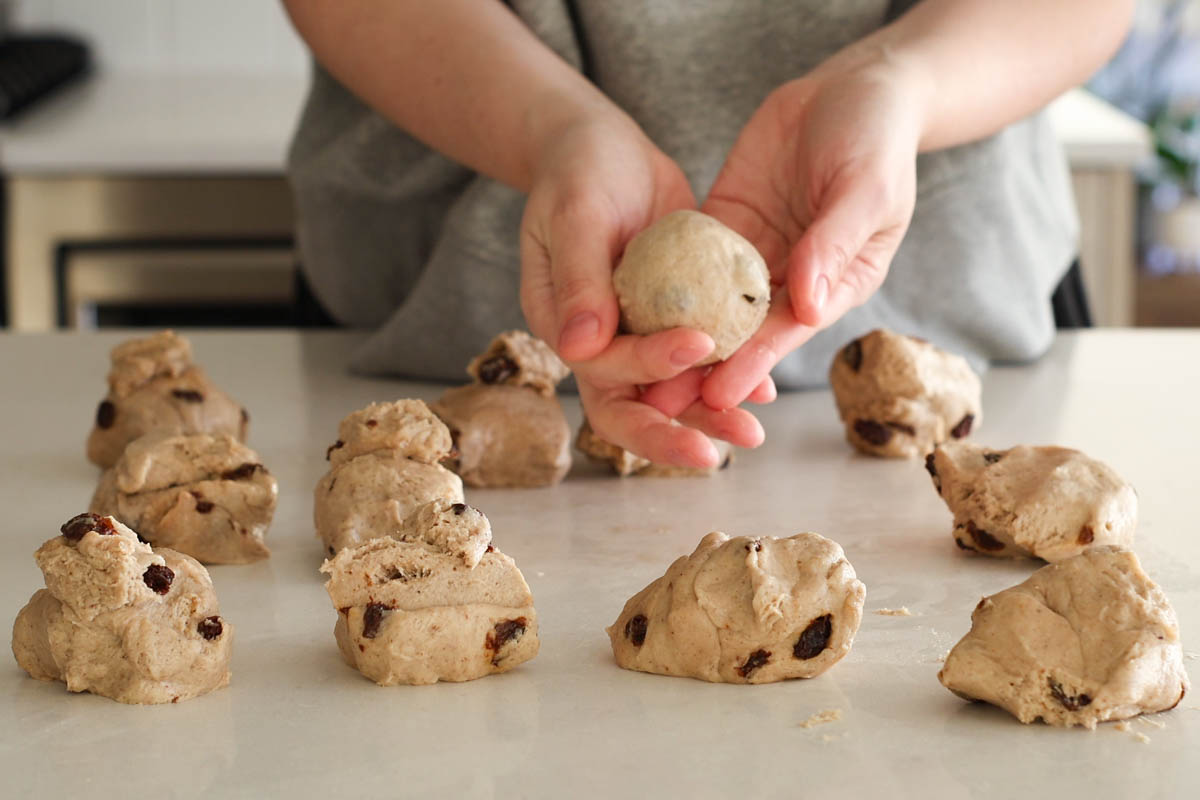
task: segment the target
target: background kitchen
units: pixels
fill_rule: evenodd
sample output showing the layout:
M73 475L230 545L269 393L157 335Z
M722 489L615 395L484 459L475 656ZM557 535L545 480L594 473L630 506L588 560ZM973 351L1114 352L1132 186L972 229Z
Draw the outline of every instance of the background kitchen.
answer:
M277 1L265 0L18 0L2 3L4 37L0 52L0 164L5 186L0 324L17 331L137 325L295 325L291 202L283 172L286 147L307 87L308 56ZM1103 326L1200 324L1200 0L1141 0L1133 32L1114 60L1084 88L1069 93L1051 104L1052 119L1070 159L1082 227L1080 250L1094 322Z

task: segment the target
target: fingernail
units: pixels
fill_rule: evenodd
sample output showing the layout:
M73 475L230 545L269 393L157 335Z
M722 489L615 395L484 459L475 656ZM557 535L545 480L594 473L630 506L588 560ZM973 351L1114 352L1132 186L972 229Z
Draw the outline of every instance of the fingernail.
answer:
M560 334L559 345L560 351L579 343L585 342L596 337L600 328L600 322L596 314L589 312L583 312L571 318L563 328Z
M676 367L687 367L692 365L706 356L713 350L712 346L701 347L697 346L686 346L677 349L670 354L669 359L672 365Z
M822 311L828 298L830 286L828 278L821 273L817 278L814 284L811 297L812 307L818 312Z

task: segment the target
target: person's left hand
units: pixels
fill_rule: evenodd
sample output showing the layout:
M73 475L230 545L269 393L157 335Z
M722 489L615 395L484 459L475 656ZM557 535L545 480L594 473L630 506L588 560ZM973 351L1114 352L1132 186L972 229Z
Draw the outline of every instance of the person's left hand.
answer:
M688 408L699 395L711 409L734 408L769 377L770 370L787 354L871 296L879 288L910 221L915 201L915 163L921 131L921 86L902 69L874 62L843 68L836 57L805 77L785 84L770 94L743 129L701 210L719 219L752 242L767 261L774 289L770 311L763 325L737 352L707 373L694 369L651 387L642 398L669 416Z

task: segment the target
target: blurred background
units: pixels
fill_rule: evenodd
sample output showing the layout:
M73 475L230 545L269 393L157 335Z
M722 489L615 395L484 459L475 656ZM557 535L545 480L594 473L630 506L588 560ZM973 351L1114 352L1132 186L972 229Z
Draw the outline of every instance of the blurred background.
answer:
M38 331L77 326L298 325L291 204L284 175L285 150L307 88L308 56L276 0L0 0L0 172L3 182L0 324L11 330ZM1133 32L1112 61L1083 88L1070 92L1050 105L1052 120L1070 161L1082 226L1080 255L1094 320L1099 326L1200 326L1200 0L1140 0Z

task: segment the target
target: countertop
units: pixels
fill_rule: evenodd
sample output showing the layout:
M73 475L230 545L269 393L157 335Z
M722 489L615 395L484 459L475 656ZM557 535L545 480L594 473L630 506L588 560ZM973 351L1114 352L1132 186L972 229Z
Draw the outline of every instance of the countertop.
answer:
M216 75L142 72L101 72L49 99L44 105L0 127L0 167L13 175L45 175L91 173L134 175L248 173L282 173L285 155L308 85L307 75ZM1050 118L1073 166L1131 167L1153 153L1149 132L1143 124L1082 89L1074 89L1049 105Z
M343 663L332 638L335 615L316 569L323 557L311 526L311 494L341 416L372 401L412 395L433 400L443 387L348 376L342 366L358 336L344 333L190 333L199 363L252 413L250 442L281 483L279 506L268 540L274 555L256 565L211 567L223 614L236 625L231 687L179 705L133 707L30 679L9 658L0 669L0 768L7 796L304 797L694 797L1129 798L1195 797L1200 791L1200 695L1191 694L1173 711L1129 724L1146 742L1107 723L1092 731L1020 724L997 708L963 702L937 683L940 659L965 631L978 598L1023 581L1039 563L971 557L952 545L949 516L920 463L858 456L845 444L828 391L788 394L761 410L768 442L709 479L616 478L582 462L559 487L534 490L468 490L467 500L491 517L496 546L516 559L533 590L541 623L542 653L510 673L461 684L380 688ZM1194 687L1200 679L1200 546L1195 517L1200 331L1093 331L1061 335L1049 355L1032 366L993 369L984 378L985 420L975 439L993 446L1048 443L1077 447L1110 464L1137 486L1141 504L1136 552L1177 609ZM811 529L839 542L868 589L863 622L850 655L819 678L758 686L718 685L617 669L604 631L630 597L713 529L745 535L786 535ZM83 457L83 444L104 387L108 349L123 337L109 334L0 335L0 363L7 365L0 428L3 456L0 604L10 621L43 581L31 554L66 519L85 508L99 473ZM831 708L842 711L841 720L808 728L800 723ZM914 616L881 616L875 610L903 606ZM579 418L575 397L565 398L572 423Z

